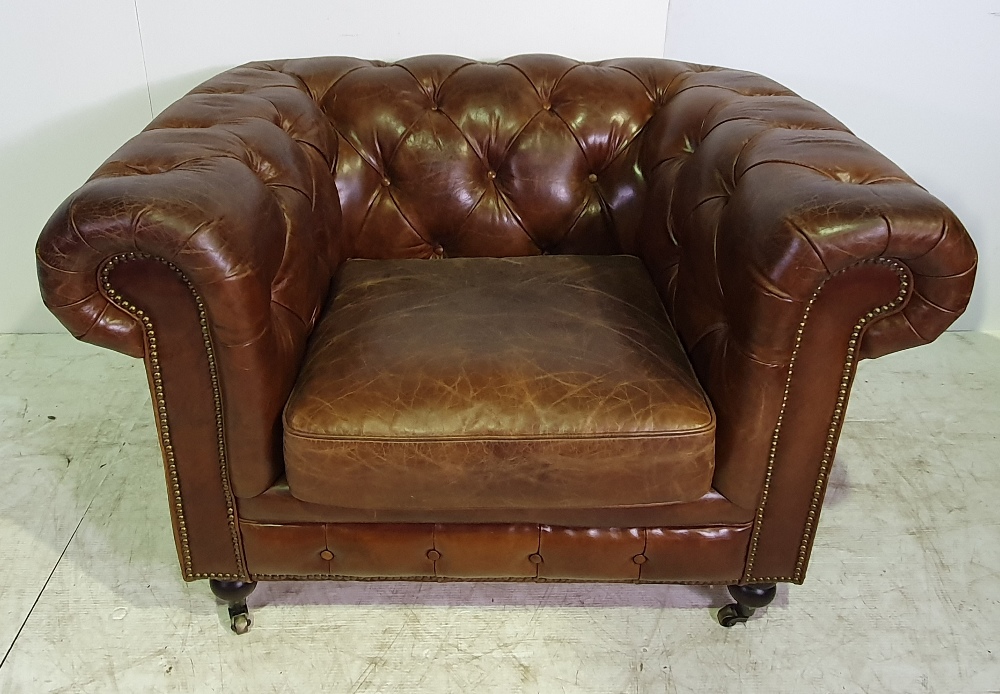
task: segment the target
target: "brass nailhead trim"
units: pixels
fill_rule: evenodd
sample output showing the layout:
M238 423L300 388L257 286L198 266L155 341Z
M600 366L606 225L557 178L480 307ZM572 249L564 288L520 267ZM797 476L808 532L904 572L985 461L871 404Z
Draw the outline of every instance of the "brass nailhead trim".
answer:
M705 581L667 581L640 579L571 579L536 577L453 577L431 576L350 576L330 574L307 574L303 575L281 574L254 574L249 575L249 581L310 581L319 580L342 581L363 581L367 582L382 581L447 582L501 582L524 583L554 583L571 584L586 583L603 584L610 583L633 584L705 585L722 585L742 583L740 579Z
M101 286L109 301L131 315L142 324L148 347L148 365L153 384L153 391L159 436L166 460L172 503L171 512L174 517L180 541L184 575L186 579L211 578L230 580L244 580L248 577L242 556L242 550L235 509L235 503L230 484L224 436L221 390L219 384L217 367L204 302L191 282L176 265L161 258L142 253L133 252L117 255L107 260L101 268ZM152 260L163 263L177 274L195 298L211 379L215 412L221 478L227 510L227 515L238 574L193 573L189 541L175 457L171 439L155 332L151 319L140 309L126 300L110 283L109 276L112 269L121 263L137 259Z
M234 501L229 480L224 439L221 394L213 348L204 303L192 284L176 265L160 258L141 253L128 253L112 257L101 268L101 284L110 301L142 323L149 348L149 365L154 387L159 432L166 458L174 504L172 512L175 517L180 538L185 578L206 578L237 579L248 577L243 562ZM170 437L154 330L151 319L114 289L108 279L110 271L120 262L137 259L155 260L163 263L177 273L195 298L211 376L219 444L220 469L236 563L241 574L202 574L193 572L189 544L176 464ZM898 261L880 258L870 262L888 265L900 275L900 292L895 300L870 312L860 319L852 332L835 410L828 432L827 440L800 547L793 581L800 582L807 551L815 530L814 519L832 460L833 442L843 414L843 405L854 365L857 340L868 322L883 313L895 309L909 293L906 269ZM825 281L810 298L797 331L778 417L772 438L761 501L756 513L746 569L746 581L788 581L787 577L752 577L752 570L771 481L776 453L796 359L806 323ZM266 580L288 580L300 577L288 575L262 575L257 576ZM320 578L337 578L322 574Z
M885 313L893 310L901 304L909 292L909 280L906 268L895 259L877 258L852 265L839 271L825 280L809 299L796 332L795 343L790 359L781 405L772 437L761 500L756 513L745 573L744 582L766 582L791 581L801 583L808 550L815 532L815 519L832 461L832 452L837 431L841 422L856 358L856 349L860 335L869 322ZM851 334L834 412L828 431L821 463L800 545L794 574L790 577L753 577L752 571L770 486L783 419L787 405L795 363L801 344L803 333L812 308L825 285L832 277L865 264L883 264L894 270L900 278L900 289L896 299L869 312L856 323Z

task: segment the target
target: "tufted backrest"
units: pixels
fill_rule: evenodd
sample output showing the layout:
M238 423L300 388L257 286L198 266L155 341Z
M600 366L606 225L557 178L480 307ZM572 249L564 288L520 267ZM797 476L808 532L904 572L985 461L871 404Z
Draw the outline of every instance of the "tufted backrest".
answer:
M662 60L630 59L585 64L557 56L521 56L490 64L449 56L422 56L389 64L346 58L296 60L257 64L298 78L327 115L339 139L335 169L343 216L343 231L349 255L371 258L528 255L542 253L610 253L623 251L640 217L645 185L637 164L643 129L669 96L670 86L679 75L692 73L690 65Z

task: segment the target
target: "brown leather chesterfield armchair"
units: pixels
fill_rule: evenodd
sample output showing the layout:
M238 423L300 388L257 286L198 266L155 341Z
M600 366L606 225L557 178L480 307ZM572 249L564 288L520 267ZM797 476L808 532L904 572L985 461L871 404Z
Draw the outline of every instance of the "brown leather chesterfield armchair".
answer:
M727 627L771 601L776 582L803 582L857 361L932 341L965 309L977 258L969 235L946 207L828 114L767 78L744 72L646 58L584 63L536 54L488 64L450 56L424 56L388 64L342 57L253 63L218 75L175 103L111 157L51 218L37 245L37 263L44 302L76 337L145 360L165 467L176 544L184 579L211 579L240 633L250 626L245 599L257 580L338 579L598 581L726 584L737 602L719 613Z

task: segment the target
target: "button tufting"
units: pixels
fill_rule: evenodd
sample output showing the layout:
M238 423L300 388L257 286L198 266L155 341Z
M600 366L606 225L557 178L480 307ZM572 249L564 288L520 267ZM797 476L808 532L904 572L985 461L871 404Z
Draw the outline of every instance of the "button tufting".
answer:
M487 177L492 180L496 178L496 174L494 170L489 170L487 173Z
M847 150L842 160L830 145L834 139L844 139L847 147L857 142L825 113L799 101L766 81L751 75L665 62L595 65L569 72L574 67L560 68L558 58L524 58L483 70L463 69L466 63L452 59L417 60L389 71L357 69L365 64L344 58L310 62L277 63L263 71L242 69L221 78L226 87L205 87L203 94L186 98L171 108L172 115L157 129L134 140L99 173L98 177L140 172L169 171L203 152L205 157L232 156L249 163L252 170L276 182L272 190L240 200L220 176L183 172L219 213L223 223L211 225L199 238L197 252L178 254L173 269L187 284L197 304L212 383L220 449L224 498L235 549L235 569L223 569L246 575L233 497L257 495L283 470L283 462L264 437L253 435L259 419L254 407L285 387L280 375L297 366L308 332L283 320L285 315L308 317L310 326L325 305L330 275L338 258L384 252L386 256L421 255L431 248L439 255L443 248L429 245L419 251L419 235L432 228L449 239L449 250L459 255L520 255L540 246L599 253L618 247L619 217L632 215L632 208L655 210L661 192L677 191L667 196L669 217L688 220L681 236L711 238L718 230L720 211L715 205L690 213L717 189L716 170L731 171L733 163L745 171L744 157L758 161L776 161L784 155L791 164L798 153L815 159L816 169L848 184L857 181L893 180L899 173L884 160L867 150ZM782 235L767 228L752 238L719 246L719 258L714 256L715 244L688 243L680 254L683 269L670 284L670 297L677 297L676 327L679 334L691 333L707 320L725 327L721 340L741 336L728 334L726 319L735 318L738 328L742 315L730 316L727 311L753 305L761 287L738 274L721 280L728 290L725 303L710 295L702 308L700 289L703 276L711 287L720 271L737 267L763 248L774 258L783 250L773 246ZM49 236L39 246L39 267L45 299L90 295L95 276L93 270L83 271L85 259L92 255L76 226L103 234L108 220L89 217L110 214L135 219L136 201L131 198L114 206L98 203L99 189L82 204L68 205L51 221L50 230L63 227L59 237ZM235 379L224 384L233 392L225 401L226 423L234 424L223 438L220 377L232 368L232 349L219 348L216 361L205 316L222 312L215 307L226 300L227 272L235 267L248 272L240 275L240 287L260 288L265 301L230 311L222 319L231 344L253 338L237 355L246 363L266 363L273 369L263 380ZM960 226L944 211L948 241L911 260L913 273L900 266L900 276L926 285L929 266L938 296L957 297L949 309L963 308L962 296L968 292L972 273L962 271L963 282L945 280L974 264L974 250ZM795 568L794 580L798 581L809 550L814 524L814 511L818 511L854 363L863 356L860 335L873 319L900 305L908 297L906 281L901 281L899 298L873 310L855 325L832 423L816 439L826 438L825 458L819 469L817 484ZM179 450L175 461L171 432L178 441L188 436L189 422L167 420L163 400L163 377L158 362L172 359L157 352L150 321L139 321L138 351L141 355L145 336L160 437L172 489L179 490L178 480L186 464ZM742 181L744 195L728 210L733 217L775 212L778 219L786 219L791 200L769 192L779 188L785 168L764 167ZM831 247L846 255L856 250L848 244L847 236L867 236L853 231L824 236L824 224L829 227L829 206L839 198L817 187L801 210L792 210L821 250ZM625 113L621 132L632 134L617 150L623 153L616 168L602 164L601 189L610 188L608 198L588 208L597 191L598 174L585 174L596 190L588 191L575 176L582 172L585 160L601 158L588 143L609 141L607 113ZM911 216L937 230L942 212L935 201L925 202L921 192L908 183L877 191L879 206L885 210L886 227L906 211L893 211L894 199L921 207ZM765 509L767 485L756 511L757 517L750 546L744 577L762 581L753 564L759 544L760 562L784 529L770 530L764 513L781 503L780 489L773 489L770 509ZM789 366L782 396L781 383L766 398L778 411L772 442L763 441L765 450L770 445L766 479L774 468L779 432L787 438L796 423L789 397L793 369ZM501 154L486 134L462 127L485 113L482 106L506 94L497 112L507 124L521 126ZM477 209L466 203L481 196L481 179L465 178L464 169L484 172L476 155L488 147L508 173ZM175 518L185 577L190 575L192 555L196 564L221 560L221 555L202 560L206 548L188 540L186 528L197 520L185 517L178 502ZM701 149L700 158L685 163L684 173L673 163L654 170L655 165L674 158L679 147L673 128L692 128L692 135L714 144ZM444 152L455 155L455 168L448 171L449 178L427 175L428 170L446 157L423 164L420 149L434 135L440 135ZM135 340L116 333L114 317L102 318L86 339L133 352ZM913 344L903 331L886 320L884 334L875 335L865 351L881 352ZM806 318L818 295L818 288L802 312L800 306L790 306L789 325L802 320L793 346L781 343L782 362L796 359ZM344 204L344 241L335 252L326 252L324 219L337 216L341 197ZM261 217L249 238L230 241L227 235L264 202L271 213ZM175 193L167 182L141 182L143 192L149 191L153 216ZM370 185L378 170L363 162L372 162L376 167L390 165L402 186L390 192L388 176L375 183L388 189L381 201ZM659 248L660 224L636 229L636 238L624 246ZM67 325L85 318L91 302L61 303L59 318ZM716 391L723 388L723 399L739 400L743 384L705 384L712 400L717 400ZM229 123L269 123L280 120L279 140L257 126L241 128L234 138ZM104 291L114 302L137 318L143 313L113 293L105 267ZM421 120L409 110L418 101L431 110L442 112L443 118ZM747 337L746 354L762 351L756 340L767 340L767 326ZM749 132L767 134L747 147L729 147L735 138L743 138ZM654 117L643 95L652 93L666 106ZM900 321L913 320L916 334L925 334L926 317L907 314ZM247 465L245 471L235 469L231 485L227 475L226 456ZM434 102L436 88L438 84L449 100L448 115ZM534 107L552 114L558 121L530 120ZM768 265L768 279L780 283L783 266ZM561 99L558 115L544 97L545 90ZM83 246L78 265L69 263L71 245ZM669 267L678 254L669 249L656 268ZM744 120L734 129L726 125L709 134L709 126L728 123L727 119ZM325 162L337 168L338 180L321 173ZM799 126L818 131L816 140L793 131ZM579 77L599 71L603 77L590 85ZM391 88L390 98L369 100L366 96ZM656 178L656 189L646 192L644 173ZM260 324L268 325L267 340L255 339ZM701 143L684 138L685 152L693 152ZM781 102L762 104L757 96L779 96ZM720 342L713 338L700 353L713 352ZM185 507L197 509L202 500L197 497L185 501ZM533 565L543 563L540 553L525 555ZM636 565L646 563L647 556L640 552L631 558ZM338 152L351 153L350 143L358 143L358 154L338 157ZM199 127L197 142L189 138L187 127ZM566 230L560 220L577 219L581 222ZM317 555L330 562L335 555L326 548ZM786 316L775 313L771 323L784 325ZM195 223L201 210L194 210L184 218ZM135 237L135 225L124 224L123 231ZM426 185L426 195L419 184L445 181L445 186ZM627 164L641 160L650 166L631 168ZM132 178L119 184L139 185L140 178ZM687 306L688 293L699 303ZM585 90L578 94L573 92L575 82ZM585 144L581 160L577 143ZM747 289L747 297L731 298ZM614 216L602 208L612 205ZM305 191L308 205L298 196ZM336 110L336 132L331 123ZM171 501L181 501L177 490ZM752 496L748 508L759 502ZM962 253L954 250L961 240ZM537 108L532 98L542 98ZM697 72L713 70L698 78ZM410 128L411 137L399 124ZM383 155L391 161L378 163ZM469 397L480 400L478 391ZM170 135L173 124L180 128ZM696 363L702 356L691 354ZM506 196L498 197L501 186ZM372 66L388 66L380 61ZM269 98L279 92L282 98ZM399 201L389 199L398 193Z
M434 549L432 549L427 551L426 555L429 560L433 561L438 561L441 557L441 553Z

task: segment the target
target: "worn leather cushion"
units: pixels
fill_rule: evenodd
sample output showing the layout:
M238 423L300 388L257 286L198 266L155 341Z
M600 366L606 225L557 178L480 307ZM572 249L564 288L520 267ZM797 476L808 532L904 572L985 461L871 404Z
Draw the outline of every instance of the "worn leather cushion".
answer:
M601 508L694 501L710 490L714 461L714 414L690 367L642 263L632 256L540 256L517 258L472 258L437 260L356 260L345 263L335 279L331 301L311 340L304 366L284 412L284 448L287 479L292 495L303 501L350 508L395 509Z

